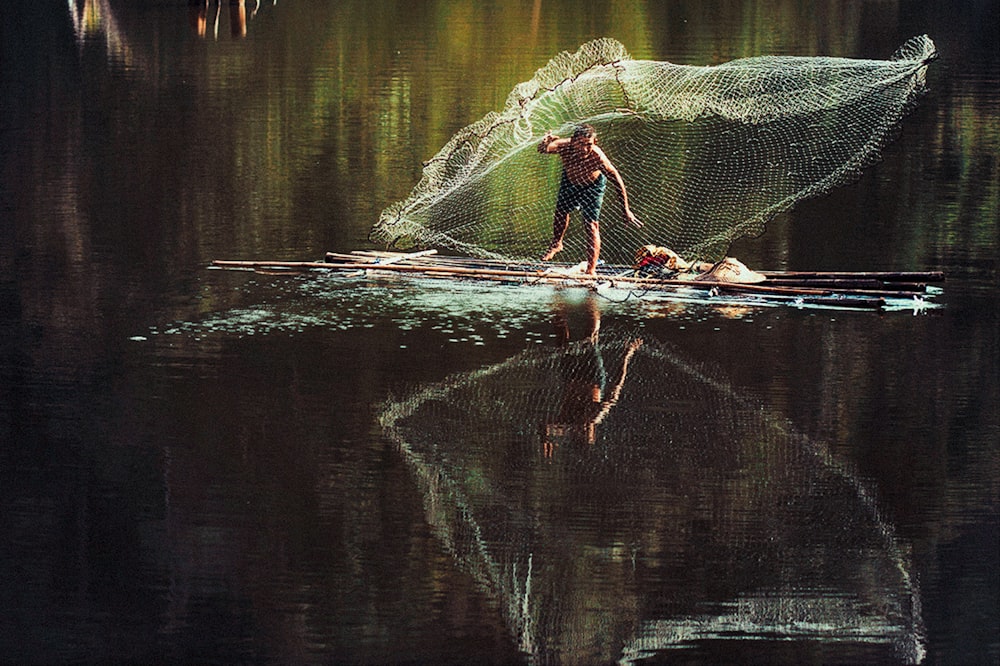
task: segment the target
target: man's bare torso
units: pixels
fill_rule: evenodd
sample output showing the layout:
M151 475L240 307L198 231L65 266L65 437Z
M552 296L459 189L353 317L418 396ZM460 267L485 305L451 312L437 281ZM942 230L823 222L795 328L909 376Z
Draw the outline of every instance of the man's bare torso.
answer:
M593 144L586 144L582 145L571 143L558 149L558 154L562 160L565 173L570 183L578 185L587 185L597 180L604 171L604 163L607 159L602 150Z

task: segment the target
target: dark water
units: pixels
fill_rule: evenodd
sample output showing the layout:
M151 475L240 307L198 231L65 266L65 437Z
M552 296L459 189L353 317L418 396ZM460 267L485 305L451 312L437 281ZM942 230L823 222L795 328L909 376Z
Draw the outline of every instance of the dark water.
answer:
M182 2L5 2L0 10L2 86L0 224L0 660L11 663L124 662L360 663L609 662L625 659L701 663L997 663L1000 658L1000 277L1000 94L1000 44L997 2L666 3L286 2L208 7L204 19ZM208 270L216 258L309 259L362 247L381 208L408 195L422 166L455 131L494 109L553 55L597 36L615 36L637 57L703 65L764 53L885 58L909 37L927 32L942 53L928 75L930 91L884 156L858 183L802 205L731 251L754 268L945 270L941 308L874 314L788 308L725 308L633 298L620 303L580 293L397 281L346 281ZM574 388L599 374L620 399L591 429L565 426Z

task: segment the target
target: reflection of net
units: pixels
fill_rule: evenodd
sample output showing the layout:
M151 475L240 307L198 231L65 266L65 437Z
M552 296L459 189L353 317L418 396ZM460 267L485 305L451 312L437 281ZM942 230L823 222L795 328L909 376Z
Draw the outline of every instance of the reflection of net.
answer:
M906 557L864 485L821 447L768 417L765 411L704 371L687 364L666 347L645 341L632 357L618 398L588 440L583 424L567 420L566 401L582 400L582 387L596 384L604 399L614 390L632 338L603 335L597 346L585 340L554 349L531 351L487 369L455 377L388 406L381 421L398 445L420 484L429 521L443 544L503 610L523 649L542 661L609 662L627 653L636 656L705 639L774 637L887 646L902 662L919 662L923 655L919 600ZM547 443L555 446L550 458L545 455ZM597 354L604 371L594 370Z
M764 56L739 60L715 67L678 66L665 62L631 60L621 44L606 38L585 44L574 54L562 53L510 94L503 112L491 114L458 132L429 163L409 198L384 210L372 233L382 241L450 248L477 256L520 258L537 256L548 244L560 166L557 158L537 155L536 145L547 130L568 137L577 122L595 125L601 146L623 174L633 209L646 225L641 231L622 223L616 192L606 196L602 216L606 259L625 264L636 247L646 243L666 244L686 258L719 259L735 238L761 232L767 220L805 198L818 195L856 178L862 168L874 162L923 88L926 65L936 52L927 36L910 39L889 61L815 57ZM572 254L583 254L582 233L566 238Z

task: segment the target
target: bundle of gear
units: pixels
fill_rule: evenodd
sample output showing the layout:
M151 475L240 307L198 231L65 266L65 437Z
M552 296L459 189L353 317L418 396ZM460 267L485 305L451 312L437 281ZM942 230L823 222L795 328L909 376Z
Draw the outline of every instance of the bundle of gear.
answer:
M716 263L711 263L696 261L689 263L674 251L666 247L648 244L642 246L636 251L632 268L637 276L664 279L674 279L686 274L692 275L694 280L713 281L747 284L759 283L767 280L765 276L750 269L738 259L727 257Z

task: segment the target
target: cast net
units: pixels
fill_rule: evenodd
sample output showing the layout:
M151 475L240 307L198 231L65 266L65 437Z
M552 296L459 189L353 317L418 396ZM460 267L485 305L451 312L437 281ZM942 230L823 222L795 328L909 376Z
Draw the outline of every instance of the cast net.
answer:
M876 161L925 87L926 66L937 54L933 43L926 35L910 39L888 60L784 56L750 57L715 66L691 66L631 59L622 43L602 38L582 45L575 53L563 52L512 91L504 108L459 131L425 166L422 177L407 199L386 207L372 231L372 238L393 247L432 247L480 257L514 259L538 258L552 237L552 216L561 174L559 157L539 154L536 147L547 131L568 138L579 123L596 127L598 143L622 174L633 211L645 225L639 230L624 222L617 192L609 185L601 214L604 260L629 264L635 248L648 243L670 246L686 259L719 260L736 238L763 233L766 222L799 202L855 180L865 167ZM566 256L583 256L586 240L575 219L565 240Z

